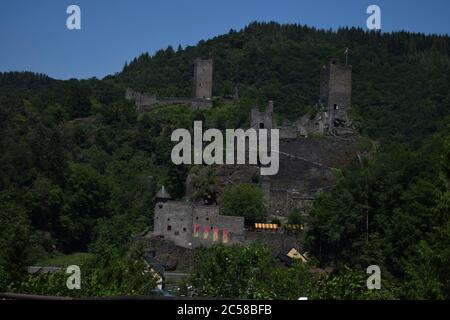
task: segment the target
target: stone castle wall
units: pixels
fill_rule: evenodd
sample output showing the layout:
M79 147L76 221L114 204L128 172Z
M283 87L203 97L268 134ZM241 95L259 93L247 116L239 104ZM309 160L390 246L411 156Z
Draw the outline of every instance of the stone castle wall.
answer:
M126 100L135 100L136 109L138 112L142 112L149 111L159 106L172 105L186 105L193 109L204 109L212 107L212 100L194 98L182 97L159 97L146 93L137 92L127 89L126 96Z
M179 272L188 272L195 267L194 261L195 249L191 250L187 248L177 245L172 241L149 233L144 239L148 251L152 253L154 258L158 260L167 270L175 270ZM242 236L243 238L242 245L248 245L254 243L260 244L266 247L271 254L276 255L279 253L285 253L294 248L301 251L303 250L302 241L304 237L304 233L300 232L278 232L262 231L258 232L252 231L244 231Z
M316 193L327 190L336 183L336 178L332 172L332 168L343 168L347 167L354 161L357 150L355 140L343 140L338 137L328 136L321 138L302 138L289 140L287 139L280 140L280 163L279 172L275 175L265 179L263 187L270 196L266 197L269 207L269 214L275 216L282 216L287 217L293 208L298 208L307 213L312 205L313 199Z
M335 177L332 172L332 168L345 168L354 160L357 152L355 142L348 118L348 113L351 108L351 85L352 67L348 65L341 65L334 58L322 70L321 75L319 103L315 106L317 112L314 116L306 115L294 121L286 120L278 127L273 119L273 102L270 102L263 112L256 108L252 109L250 127L257 128L276 128L280 130L280 164L279 171L276 175L265 178L261 183L269 208L269 215L276 217L287 217L293 208L298 208L307 213L311 207L315 194L331 187L335 184Z
M282 232L278 231L274 232L268 231L261 231L257 232L253 231L245 231L245 244L250 244L254 243L261 244L267 248L273 254L277 254L281 252L285 253L289 251L290 249L295 248L298 250L303 250L301 242L304 238L304 232Z
M130 89L126 89L125 98L128 100L134 100L138 112L143 112L148 111L158 106L181 104L186 105L194 109L203 109L212 107L211 97L212 99L213 74L213 63L212 59L205 60L197 59L194 62L194 81L193 85L194 89L194 98L188 97L158 97L152 94L143 92L137 92Z
M191 249L201 246L209 246L220 243L228 244L239 243L243 243L244 217L228 216L219 215L219 206L211 206L195 205L189 202L177 201L168 201L156 203L154 218L154 228L153 235L163 237L164 239L173 241L176 245Z

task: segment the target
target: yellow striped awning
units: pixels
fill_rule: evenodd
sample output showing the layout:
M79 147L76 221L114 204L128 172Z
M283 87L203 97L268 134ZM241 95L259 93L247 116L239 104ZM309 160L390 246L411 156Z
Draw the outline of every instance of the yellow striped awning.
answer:
M278 229L278 224L266 223L255 223L255 229L271 230L275 230Z

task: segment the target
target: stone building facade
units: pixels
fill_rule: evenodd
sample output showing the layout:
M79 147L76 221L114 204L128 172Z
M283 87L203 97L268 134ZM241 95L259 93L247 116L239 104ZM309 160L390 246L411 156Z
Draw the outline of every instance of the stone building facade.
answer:
M186 248L192 249L202 246L208 247L215 244L231 244L244 242L244 217L230 216L219 215L219 206L210 206L194 204L190 202L182 201L175 201L168 199L163 199L159 198L156 204L154 216L154 226L153 235L162 237L167 240L171 241L178 246Z

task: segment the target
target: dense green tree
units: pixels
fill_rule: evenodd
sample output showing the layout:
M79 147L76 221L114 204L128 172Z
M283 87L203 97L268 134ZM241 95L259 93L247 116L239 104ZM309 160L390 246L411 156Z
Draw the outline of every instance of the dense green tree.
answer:
M2 276L7 276L8 273L10 278L15 279L20 278L24 272L29 260L28 256L29 252L31 231L31 225L24 209L13 201L11 193L5 191L0 193L0 271L2 271Z
M73 250L76 248L82 248L92 241L92 232L96 220L109 215L109 209L108 205L110 198L110 190L109 181L88 165L80 164L71 164L70 169L70 174L67 179L66 184L66 194L63 208L62 208L59 222L62 228L60 237L63 241L66 250Z
M450 106L450 38L446 35L428 35L404 32L380 33L354 28L319 30L302 25L254 22L243 28L175 51L171 46L152 55L145 53L126 64L122 72L101 79L58 81L44 75L27 72L0 73L0 246L0 268L10 281L24 277L24 266L56 251L68 252L90 250L99 254L127 243L136 234L151 226L154 195L163 183L175 198L183 198L185 189L184 182L191 167L173 165L170 160L172 131L177 128L192 129L193 120L203 120L204 126L222 129L248 126L250 108L266 105L268 99L274 100L277 121L290 120L313 111L318 99L320 68L333 56L343 60L344 49L349 47L349 63L353 65L352 109L351 116L361 135L361 160L343 173L334 189L318 196L308 222L308 241L310 251L321 265L334 265L341 276L330 292L316 293L324 297L349 297L342 289L345 283L361 282L362 276L351 273L373 264L381 265L384 275L404 284L402 297L429 298L449 298L449 184L448 145L442 143L449 134ZM124 99L126 88L145 91L161 96L192 96L192 61L197 57L210 57L214 59L213 108L193 111L183 106L165 106L143 113L137 113L133 103ZM223 194L224 213L244 215L248 223L265 220L262 192L255 186L244 185L232 188ZM260 288L260 296L293 298L307 288L282 294L285 277L307 277L304 271L293 268L290 275L277 269L269 274L278 281ZM206 178L198 191L203 194L215 189ZM239 101L230 101L219 96L237 93Z
M264 196L262 190L257 186L249 184L242 184L230 187L224 190L221 196L220 201L223 209L222 212L225 215L241 216L245 218L246 224L252 224L255 222L264 222L266 217L266 208L264 202Z
M302 214L302 213L298 208L294 208L290 213L288 217L288 224L292 224L295 225L300 224L304 224L305 222L305 218Z
M195 256L196 267L190 280L197 294L201 296L229 298L254 299L292 299L296 300L301 297L313 299L394 299L398 293L395 288L384 280L382 290L369 290L366 285L367 275L362 270L358 271L345 267L339 273L331 275L312 273L313 265L296 262L290 267L286 268L272 256L267 249L259 245L242 246L238 245L230 246L219 246L199 250Z
M153 289L156 285L156 279L151 269L144 260L142 248L136 245L132 245L126 249L115 250L110 248L102 253L95 262L79 266L81 273L80 277L81 281L81 289L68 289L66 283L69 276L64 269L59 272L44 274L30 275L21 281L11 284L8 289L14 292L52 296L81 297L103 297L122 296L145 295L151 295Z

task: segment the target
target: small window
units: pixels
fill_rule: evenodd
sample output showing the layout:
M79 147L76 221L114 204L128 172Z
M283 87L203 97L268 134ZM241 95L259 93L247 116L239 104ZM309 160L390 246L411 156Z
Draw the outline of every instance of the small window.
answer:
M187 230L185 226L183 229L183 232L187 232L185 231Z
M206 217L206 221L209 221L209 217Z
M168 218L167 221L170 221L170 218Z
M179 231L175 231L174 234L175 236L179 235Z
M196 217L195 220L198 220L198 217Z
M259 123L259 128L262 129L264 128L264 123Z
M167 231L171 232L170 231L172 230L171 225L168 225L167 227Z
M336 104L334 104L334 110L338 110L339 108L340 107Z

